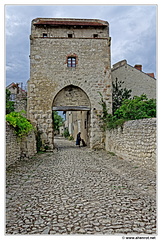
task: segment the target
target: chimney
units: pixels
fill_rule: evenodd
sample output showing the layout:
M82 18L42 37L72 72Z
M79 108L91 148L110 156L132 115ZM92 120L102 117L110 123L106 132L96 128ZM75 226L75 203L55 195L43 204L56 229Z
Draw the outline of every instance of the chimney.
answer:
M138 70L142 71L142 65L140 65L137 64L133 67L136 68Z
M147 73L147 75L151 76L151 77L155 78L154 73Z

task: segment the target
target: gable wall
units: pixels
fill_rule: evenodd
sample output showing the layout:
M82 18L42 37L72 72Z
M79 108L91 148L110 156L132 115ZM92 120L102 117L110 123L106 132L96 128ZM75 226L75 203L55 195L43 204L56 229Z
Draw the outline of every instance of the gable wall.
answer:
M129 66L131 65L126 64L122 66L115 69L112 69L112 79L114 82L117 77L119 81L124 81L122 88L126 87L127 89L131 89L132 91L132 97L135 96L139 96L142 94L146 94L148 98L156 98L156 79L153 78L149 76L145 73L136 69L136 68Z

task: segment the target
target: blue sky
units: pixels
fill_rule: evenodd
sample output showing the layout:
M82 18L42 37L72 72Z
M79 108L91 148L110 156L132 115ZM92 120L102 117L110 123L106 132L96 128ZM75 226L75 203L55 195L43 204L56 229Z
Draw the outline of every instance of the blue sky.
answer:
M111 63L112 65L119 61L126 59L128 63L133 66L136 64L142 64L143 68L143 71L147 73L154 72L156 78L156 58L157 18L157 5L5 5L5 24L6 66L6 86L12 82L23 82L24 86L30 77L30 64L29 60L30 50L30 43L29 38L32 19L39 17L68 18L95 18L105 20L109 22L110 36L112 38L111 45Z

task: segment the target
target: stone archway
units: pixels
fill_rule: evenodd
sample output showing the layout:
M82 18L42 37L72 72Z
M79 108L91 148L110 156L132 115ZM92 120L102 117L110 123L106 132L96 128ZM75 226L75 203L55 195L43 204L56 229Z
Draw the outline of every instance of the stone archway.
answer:
M61 111L63 109L64 111L63 107L65 107L65 111L67 106L68 110L72 110L73 107L75 107L77 108L73 110L79 110L79 105L80 107L81 108L86 110L88 109L89 111L91 106L89 98L87 95L81 88L71 84L72 85L69 85L60 90L56 95L53 102L53 109L54 107L56 111L57 106Z
M85 142L89 147L90 141L89 142L90 134L90 114L91 106L89 98L85 92L79 87L75 86L71 84L65 87L58 92L54 98L52 106L52 110L55 111L62 111L66 112L66 117L65 126L69 131L69 132L74 138L75 139L78 132L80 131L81 132L82 140L83 138Z
M112 108L112 91L111 68L111 54L110 50L111 40L109 36L109 24L105 21L93 19L90 22L85 19L63 19L51 18L45 19L41 18L33 19L31 24L30 47L30 78L28 82L27 103L27 117L35 126L41 134L41 139L46 148L53 150L53 130L52 109L59 107L61 111L63 107L70 111L80 109L84 114L86 110L89 112L90 123L89 132L90 134L89 139L91 148L104 148L104 132L102 128L102 121L99 117L102 112L102 107L100 103L101 99L101 93L110 113ZM70 59L70 65L68 61Z

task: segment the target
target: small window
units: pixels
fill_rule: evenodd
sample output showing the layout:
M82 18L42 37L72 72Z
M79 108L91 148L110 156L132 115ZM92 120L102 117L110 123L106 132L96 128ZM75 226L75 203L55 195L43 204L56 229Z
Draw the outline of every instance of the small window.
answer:
M67 66L70 67L76 67L76 57L68 57Z
M43 37L47 37L47 33L43 33Z
M98 34L93 34L94 39L95 38L98 38Z
M68 38L72 38L72 34L68 34Z
M10 96L10 100L12 101L15 101L16 97L16 95L12 93Z

